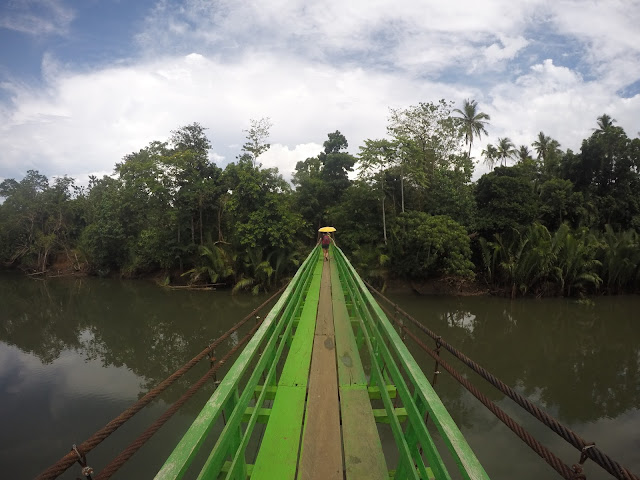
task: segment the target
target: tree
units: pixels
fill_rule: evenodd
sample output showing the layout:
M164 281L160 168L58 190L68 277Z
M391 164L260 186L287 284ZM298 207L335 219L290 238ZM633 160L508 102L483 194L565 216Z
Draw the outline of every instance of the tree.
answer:
M539 194L540 202L540 218L547 227L551 229L556 229L566 221L570 221L572 225L577 226L584 215L583 198L582 192L573 192L573 185L571 181L554 177L541 185Z
M417 280L437 275L455 275L471 277L473 265L470 260L471 255L470 240L465 228L447 216L432 216L422 212L407 212L398 216L393 232L390 250L390 264L395 273Z
M390 137L401 147L404 172L414 183L424 188L428 188L433 180L433 174L436 168L450 168L452 163L463 153L463 132L459 127L456 120L450 116L452 103L442 99L437 103L420 103L416 106L412 106L406 109L392 109L387 130Z
M561 166L566 175L575 185L576 190L582 192L586 201L596 207L596 223L601 230L607 223L621 230L640 225L640 197L637 193L640 189L640 139L630 140L622 128L612 124L614 120L603 114L598 121L598 127L591 136L582 142L581 151L578 156L569 156Z
M482 132L486 135L488 134L485 127L490 119L490 117L487 113L477 111L477 102L474 100L465 99L463 103L463 109L454 109L453 111L460 114L462 116L453 118L457 118L464 132L465 137L465 141L469 146L469 157L471 157L471 148L475 135L480 140Z
M476 184L475 195L477 210L475 222L476 227L485 238L491 238L494 233L499 233L527 226L533 222L538 216L538 199L535 193L527 170L519 164L512 167L498 167L493 171L482 176Z
M603 271L602 275L606 289L611 293L621 293L627 291L634 291L640 282L640 234L634 230L616 231L609 225L605 225L597 255L603 266Z
M387 130L393 144L398 146L400 170L400 183L402 204L410 189L413 200L412 209L425 210L435 214L453 214L459 219L467 214L442 209L441 199L454 192L467 193L473 171L473 165L464 148L463 132L456 118L451 117L451 103L441 99L438 103L423 103L404 109L392 109Z
M603 114L597 118L597 122L598 128L594 130L596 134L604 134L609 132L613 129L614 125L612 124L617 121L611 118L608 114Z
M292 183L296 187L294 195L295 210L300 213L307 223L316 228L320 228L322 222L324 217L324 211L330 198L326 185L321 177L321 173L322 165L318 157L312 157L305 160L297 162L295 171L292 177Z
M323 143L324 151L320 153L318 157L322 165L321 177L327 185L332 199L337 203L351 182L348 177L348 173L352 171L356 161L354 157L345 151L348 147L347 139L338 131L328 134L328 139Z
M249 156L254 167L256 167L258 157L269 149L271 145L267 142L270 130L273 125L268 117L257 120L251 119L250 122L250 128L247 130L242 130L247 133L246 138L246 142L243 146L243 150L244 154Z
M258 248L270 250L277 248L293 248L297 236L303 225L302 217L292 207L291 187L274 168L266 169L254 168L250 160L246 158L228 165L224 172L225 181L231 191L227 207L230 216L231 236L238 252L250 248Z
M121 268L128 256L128 238L127 231L130 227L128 223L131 219L123 210L122 193L122 182L105 175L101 180L93 177L90 180L87 202L87 227L83 230L80 242L81 250L88 260L91 270L100 274L105 274L112 270Z
M531 151L529 150L528 146L524 145L521 145L516 152L516 156L518 161L520 162L524 162L528 161L532 159L531 155Z
M198 233L198 244L203 247L205 240L205 228L207 217L212 220L217 218L217 235L221 237L220 214L222 207L221 202L224 189L221 183L221 169L209 160L208 152L211 148L211 144L205 133L206 129L197 123L175 130L171 139L172 151L172 158L168 160L174 167L177 187L176 200L178 223L177 242L182 243L182 234L183 229L189 229L191 234L191 243L196 245L196 229Z
M353 156L345 151L349 147L346 139L339 131L328 133L328 138L323 145L324 149L317 157L313 157L297 163L292 182L296 187L295 202L298 209L303 215L305 220L317 229L327 220L329 211L339 203L344 193L352 183L349 177L349 172L353 171L356 160Z
M531 143L537 154L537 158L542 164L541 170L548 175L553 175L557 169L560 159L560 143L552 138L546 135L541 131L538 135L537 140Z
M488 144L482 152L482 156L486 157L484 163L488 165L491 171L495 166L499 160L497 148L493 144Z
M34 170L29 170L23 179L19 182L13 179L4 180L0 185L0 196L5 199L2 205L2 228L0 254L3 261L10 265L15 264L30 270L35 270L42 273L46 272L52 258L59 252L69 253L77 238L77 230L73 224L80 221L73 208L72 195L75 190L74 180L66 176L56 178L53 185L49 184L47 177Z
M564 296L570 296L577 291L581 292L589 285L596 288L601 284L602 280L598 273L602 263L595 258L598 243L594 235L590 233L584 228L572 232L567 224L562 224L554 234L552 243L554 263L553 274L559 284L560 293Z
M203 163L207 161L208 151L211 149L212 145L205 133L206 128L196 122L182 127L177 130L171 132L172 134L170 142L177 151L184 151L189 150L195 153L199 163Z
M507 159L513 158L517 153L514 145L508 137L498 138L497 152L497 156L501 164L504 163L505 167L507 163Z
M382 212L382 222L384 243L387 244L387 236L386 213L385 205L386 201L385 182L384 183L386 168L393 165L397 157L395 144L387 140L371 140L367 139L364 146L360 147L359 162L360 178L368 182L372 185L378 185L375 188L379 193L382 204L381 208ZM404 191L402 191L402 210L404 213Z

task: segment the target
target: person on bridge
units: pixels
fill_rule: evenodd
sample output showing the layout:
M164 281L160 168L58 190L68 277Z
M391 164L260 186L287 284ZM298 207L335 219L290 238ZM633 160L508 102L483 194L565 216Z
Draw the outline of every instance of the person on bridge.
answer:
M329 254L328 256L329 247L331 243L333 240L329 234L325 232L324 231L320 241L323 250L324 258L325 262L329 260Z

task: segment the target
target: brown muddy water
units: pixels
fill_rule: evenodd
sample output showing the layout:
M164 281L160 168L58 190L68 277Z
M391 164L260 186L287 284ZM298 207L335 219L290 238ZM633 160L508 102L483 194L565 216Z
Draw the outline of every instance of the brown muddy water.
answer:
M265 296L232 295L228 292L171 291L146 282L89 278L40 281L2 272L0 279L0 467L1 478L31 479L107 423L265 300ZM582 302L567 299L521 300L481 297L424 297L395 294L392 299L438 334L579 434L635 473L640 475L640 296L604 297ZM561 478L462 387L443 372L435 388L492 479ZM115 475L115 479L152 478L213 391L213 383L187 403L183 409ZM90 464L98 471L145 429L208 368L205 361L88 455ZM461 368L487 395L569 465L577 462L579 453L483 381ZM430 379L434 361L407 340L410 350ZM585 465L588 480L612 478L589 460ZM81 476L77 464L59 478L74 479ZM220 353L232 347L244 331L231 337Z

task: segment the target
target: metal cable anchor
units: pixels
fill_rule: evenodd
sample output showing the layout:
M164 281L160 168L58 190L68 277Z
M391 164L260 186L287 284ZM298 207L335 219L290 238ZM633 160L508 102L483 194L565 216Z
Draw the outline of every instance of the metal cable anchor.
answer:
M83 453L81 454L76 445L77 444L73 444L72 449L76 454L78 458L77 461L81 466L82 468L81 472L87 479L92 480L92 475L94 472L93 468L87 465L86 455Z
M572 465L572 469L575 475L574 478L577 480L586 480L586 476L583 470L583 463L588 459L586 452L591 448L595 447L595 441L584 446L581 451L579 463Z

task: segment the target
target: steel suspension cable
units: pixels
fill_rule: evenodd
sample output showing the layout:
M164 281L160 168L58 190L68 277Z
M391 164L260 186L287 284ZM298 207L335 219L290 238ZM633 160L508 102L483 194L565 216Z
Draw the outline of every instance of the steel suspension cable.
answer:
M185 374L237 330L260 311L274 299L283 292L287 285L285 285L273 295L250 313L201 352L183 366L151 390L130 407L108 423L89 438L76 447L81 455L86 455L132 417ZM51 466L37 476L35 480L53 480L70 468L78 459L78 453L72 450Z
M421 349L427 353L456 380L482 403L501 421L509 428L566 480L576 480L575 472L558 457L530 434L518 423L485 395L480 392L477 388L444 360L433 350L426 345L412 332L404 325L399 320L394 321L401 329L404 335L409 336ZM391 312L383 306L380 307L391 317Z
M369 289L392 306L396 311L404 316L423 332L435 340L439 339L440 343L453 355L491 384L514 401L557 434L581 452L585 457L590 459L616 478L620 480L640 480L640 478L611 458L591 443L586 441L570 429L532 403L526 398L504 383L488 371L451 345L406 312L367 282L365 282Z

